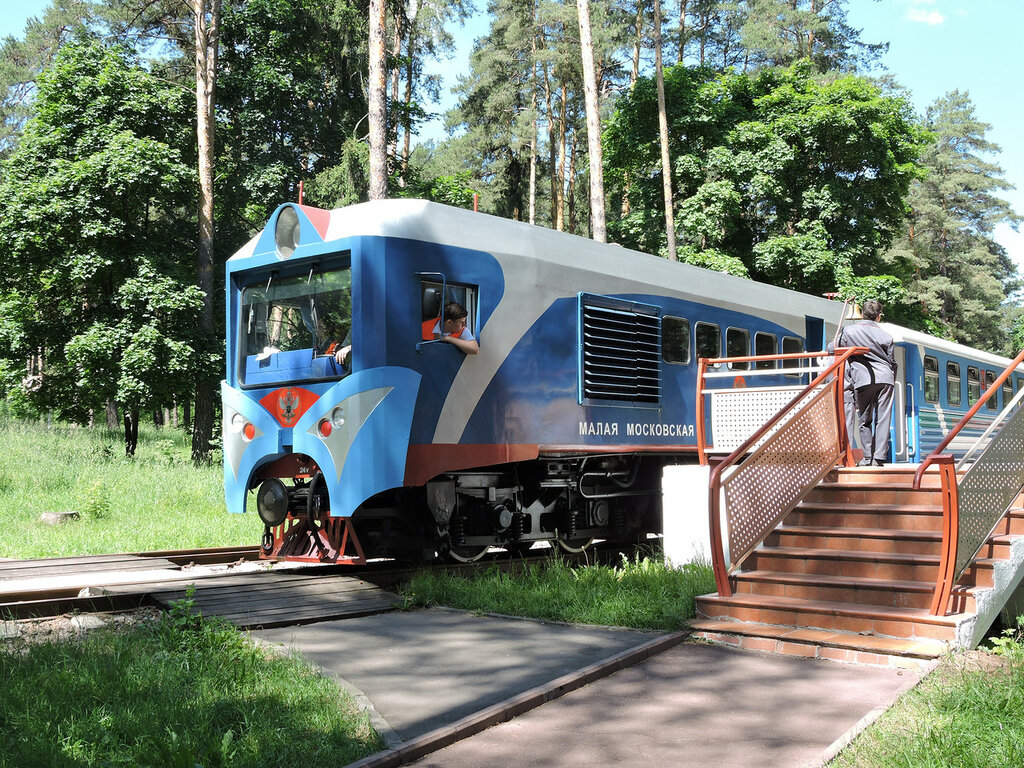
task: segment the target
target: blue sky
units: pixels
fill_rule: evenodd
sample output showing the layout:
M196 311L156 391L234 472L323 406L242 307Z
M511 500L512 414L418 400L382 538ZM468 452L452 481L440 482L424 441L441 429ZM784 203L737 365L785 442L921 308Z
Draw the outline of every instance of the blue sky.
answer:
M968 92L976 106L976 117L992 126L987 137L1003 150L996 160L1015 189L1002 193L1018 213L1024 214L1024 97L1019 83L1024 63L1024 1L1012 0L848 0L849 20L854 27L862 29L863 41L891 43L883 62L894 77L910 90L915 105L921 113L935 99L954 89ZM482 13L457 34L459 50L452 61L440 66L437 71L445 75L444 91L454 85L456 76L467 72L466 60L474 38L486 32L487 18ZM0 4L0 36L21 35L27 17L40 14L50 0L9 0ZM1024 235L1003 225L995 235L1024 274ZM449 94L437 108L449 107L453 101ZM435 125L430 133L438 136L441 127ZM481 8L487 0L475 0Z

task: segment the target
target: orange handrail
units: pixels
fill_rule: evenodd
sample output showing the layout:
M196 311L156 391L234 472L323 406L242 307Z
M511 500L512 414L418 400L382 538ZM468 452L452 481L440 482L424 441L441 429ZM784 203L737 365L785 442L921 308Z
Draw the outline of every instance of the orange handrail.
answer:
M934 615L943 615L948 605L953 585L960 575L956 570L960 534L959 529L959 498L954 457L944 452L952 441L1013 373L1017 366L1024 362L1024 350L1022 350L995 381L990 385L973 406L920 465L915 473L913 488L919 490L926 468L937 463L940 469L941 492L943 503L942 537L939 568L930 612Z
M948 604L955 577L954 573L958 548L959 508L954 459L950 454L935 457L935 462L939 467L941 482L941 492L943 508L942 539L943 543L932 603L930 609L932 615L943 615Z
M732 595L721 532L720 487L722 474L726 468L735 464L771 429L778 423L809 394L832 374L836 374L837 380L835 384L837 403L837 428L840 438L840 446L844 448L848 463L851 459L845 429L843 386L846 360L853 355L868 352L866 348L854 347L835 350L834 362L817 376L771 419L758 429L712 470L709 482L709 519L712 565L718 594L727 597ZM783 357L819 357L828 353L820 352L814 353L804 353ZM698 378L698 398L703 398L701 382L703 378ZM711 361L712 363L729 362L728 357Z
M952 441L977 413L990 397L998 392L1003 382L1012 375L1017 366L1024 362L1024 350L1022 350L1003 372L984 393L980 396L978 400L958 423L920 465L915 474L913 487L918 490L925 470L929 465L935 462Z

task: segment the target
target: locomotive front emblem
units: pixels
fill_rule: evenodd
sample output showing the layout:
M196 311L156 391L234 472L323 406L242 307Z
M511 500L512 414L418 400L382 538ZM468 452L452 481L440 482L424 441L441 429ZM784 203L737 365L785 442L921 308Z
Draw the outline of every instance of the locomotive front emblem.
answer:
M297 420L299 414L298 409L300 402L300 396L290 388L283 391L278 400L279 415L281 423L287 426L291 426L293 422Z

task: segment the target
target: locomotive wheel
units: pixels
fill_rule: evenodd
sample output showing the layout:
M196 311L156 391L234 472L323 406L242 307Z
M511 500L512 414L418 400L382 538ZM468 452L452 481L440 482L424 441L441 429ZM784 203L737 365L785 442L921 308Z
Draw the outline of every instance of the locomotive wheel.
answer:
M582 552L589 548L594 542L594 538L586 539L580 539L566 540L559 538L557 541L558 546L564 551L571 554L577 554Z
M456 562L463 563L471 563L477 561L487 553L489 546L485 545L481 547L450 547L447 552L447 556Z

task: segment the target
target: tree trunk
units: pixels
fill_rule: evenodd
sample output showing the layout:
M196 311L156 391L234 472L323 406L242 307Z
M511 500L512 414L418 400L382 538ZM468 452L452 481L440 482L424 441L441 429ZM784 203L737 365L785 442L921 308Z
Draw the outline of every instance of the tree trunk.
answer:
M394 27L391 52L394 66L391 71L391 95L392 103L396 105L399 101L400 71L399 63L402 49L402 24L396 13L394 20ZM394 134L388 136L388 156L397 159L398 125L396 125Z
M686 39L686 17L688 0L680 0L679 5L680 9L679 14L679 25L678 29L679 35L679 42L677 63L682 64L684 60Z
M554 227L557 217L557 162L556 158L557 136L553 93L546 62L542 66L546 109L547 107L548 139L548 146L550 171L548 175L550 188L551 226Z
M536 181L537 171L538 127L537 64L536 60L537 54L537 35L534 29L531 39L531 74L530 78L531 96L532 125L531 130L529 185L529 224L536 224ZM534 28L536 26L536 17L537 11L535 3L533 9Z
M599 242L606 242L606 222L603 183L603 170L598 93L590 19L589 0L577 0L583 69L587 121L588 151L590 162L590 205L592 238Z
M212 438L214 417L213 388L209 382L200 382L196 387L194 422L192 435L193 439L192 453L193 463L207 463L210 459L210 442ZM197 444L197 436L205 436L205 443Z
M369 5L369 146L370 150L369 167L369 200L378 200L387 198L387 153L386 92L386 56L385 49L386 17L384 0L370 0Z
M417 19L419 8L419 0L410 0L407 18L408 27L406 51L406 78L404 100L405 109L404 126L404 139L399 182L403 188L407 183L407 174L409 159L411 151L411 124L410 113L414 84L414 76L415 72L414 63L416 53L417 35Z
M654 41L659 123L659 131L663 179L664 208L667 240L668 257L673 261L678 260L674 227L671 163L669 155L667 119L662 54L661 16L660 9L661 0L654 0Z
M567 231L576 234L576 195L575 195L577 176L577 160L579 155L578 146L578 131L573 130L569 153L568 190L567 197L568 219L568 224Z
M643 44L643 12L644 8L643 3L638 2L634 26L635 37L632 54L632 67L630 77L630 88L632 89L635 85L639 77L640 63Z
M130 409L126 408L124 418L124 431L126 456L133 457L136 452L138 440L138 430L139 412L137 406Z
M558 231L565 231L565 190L567 177L566 173L568 109L566 88L564 83L561 90L561 106L558 127L558 164L556 174L557 183L556 198L557 204L554 228Z
M106 424L108 429L113 430L118 428L120 420L119 420L117 403L112 400L107 400L105 411L106 415Z
M213 297L214 251L213 230L214 190L214 110L221 0L191 0L195 23L196 81L199 194L199 242L197 272L198 286L204 295L200 321L201 329L210 336L214 334ZM213 381L200 380L196 389L205 391L205 397L197 399L195 427L192 437L192 459L197 462L207 461L209 457L209 446L212 435L213 406L212 401ZM132 415L136 436L138 411Z

